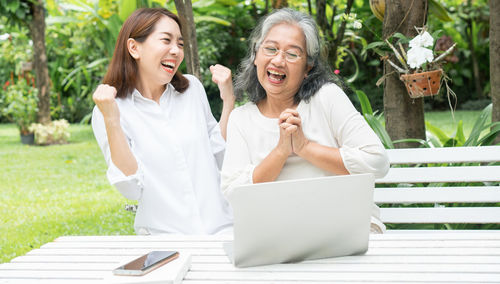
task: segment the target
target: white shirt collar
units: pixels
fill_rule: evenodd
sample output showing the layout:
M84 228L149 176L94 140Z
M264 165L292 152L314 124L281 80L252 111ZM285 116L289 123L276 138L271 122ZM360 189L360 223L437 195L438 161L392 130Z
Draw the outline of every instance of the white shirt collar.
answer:
M145 103L154 102L153 100L146 98L135 88L134 89L131 95L132 102L135 106L136 103ZM166 86L165 90L162 94L160 98L160 103L165 100L169 93L177 94L178 93L172 85L173 84L169 83Z

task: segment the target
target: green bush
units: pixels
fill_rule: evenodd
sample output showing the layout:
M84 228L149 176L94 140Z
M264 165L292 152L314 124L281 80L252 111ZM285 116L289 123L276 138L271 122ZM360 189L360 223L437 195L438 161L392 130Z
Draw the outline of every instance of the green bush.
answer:
M29 126L36 121L38 97L37 98L38 91L34 85L34 80L27 78L19 77L17 81L8 81L5 86L4 97L2 100L2 112L8 119L16 124L23 135L30 133Z

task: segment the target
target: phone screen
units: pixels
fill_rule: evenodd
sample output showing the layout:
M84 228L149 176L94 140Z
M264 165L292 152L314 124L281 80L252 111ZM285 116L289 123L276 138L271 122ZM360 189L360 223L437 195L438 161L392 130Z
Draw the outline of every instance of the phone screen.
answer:
M156 264L167 260L168 259L173 259L178 256L178 252L174 251L153 251L136 259L119 268L125 270L139 270L143 271L147 270Z

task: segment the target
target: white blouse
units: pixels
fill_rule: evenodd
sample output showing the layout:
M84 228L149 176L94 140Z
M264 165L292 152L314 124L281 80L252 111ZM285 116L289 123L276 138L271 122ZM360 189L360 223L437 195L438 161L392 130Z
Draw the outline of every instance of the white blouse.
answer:
M354 107L344 92L336 84L326 84L310 99L309 104L302 100L296 108L301 117L303 131L306 138L321 145L339 148L344 165L351 174L364 173L372 173L378 178L383 177L389 169L389 161L385 150L379 139L361 115ZM253 183L253 172L255 168L277 145L279 138L279 132L278 119L268 118L261 114L257 106L250 102L232 111L228 123L226 152L222 169L222 191L227 195L237 185ZM293 153L287 160L277 180L283 180L328 176L335 175L317 167ZM373 216L378 217L378 207L374 206Z
M176 92L172 85L168 84L158 103L144 97L136 90L125 98L116 99L120 112L120 122L133 154L138 162L138 170L134 175L126 176L112 163L103 117L98 108L93 108L92 125L96 139L103 153L108 166L107 175L109 182L117 188L126 198L138 200L138 206L134 227L137 234L164 233L197 234L212 234L232 225L232 217L227 203L220 192L220 169L224 155L225 143L218 124L212 115L204 89L200 81L191 75L184 75L190 81L189 88L183 93Z

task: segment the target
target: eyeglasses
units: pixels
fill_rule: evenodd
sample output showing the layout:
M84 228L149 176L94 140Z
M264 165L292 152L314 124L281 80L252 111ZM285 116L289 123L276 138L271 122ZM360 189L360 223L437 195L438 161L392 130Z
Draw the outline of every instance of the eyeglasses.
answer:
M301 55L297 52L299 51L292 50L288 50L284 51L280 50L273 46L262 46L262 50L264 54L264 55L273 57L277 55L278 53L283 52L285 56L286 61L293 63L293 62L297 62L301 57Z

